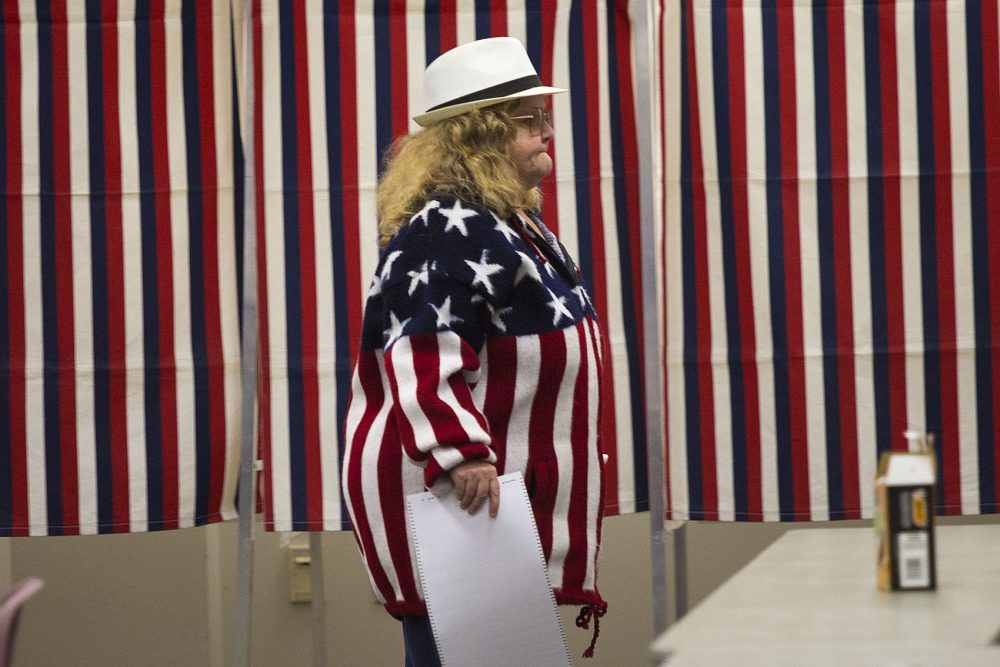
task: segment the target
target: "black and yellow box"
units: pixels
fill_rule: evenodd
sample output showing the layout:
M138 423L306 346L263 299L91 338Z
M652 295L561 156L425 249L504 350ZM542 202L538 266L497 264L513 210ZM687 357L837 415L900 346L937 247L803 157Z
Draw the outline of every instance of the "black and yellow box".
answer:
M909 452L885 452L880 459L876 484L876 502L875 527L879 539L877 579L878 590L886 591L915 590L936 590L935 538L934 533L934 497L936 478L936 469L933 445L934 436L907 432Z

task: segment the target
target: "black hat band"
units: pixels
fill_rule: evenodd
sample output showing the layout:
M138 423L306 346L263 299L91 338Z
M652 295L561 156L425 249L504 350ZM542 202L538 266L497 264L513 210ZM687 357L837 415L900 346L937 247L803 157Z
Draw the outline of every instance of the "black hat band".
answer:
M435 106L427 110L427 113L442 108L483 100L503 97L536 87L543 86L537 74L533 74L489 87Z

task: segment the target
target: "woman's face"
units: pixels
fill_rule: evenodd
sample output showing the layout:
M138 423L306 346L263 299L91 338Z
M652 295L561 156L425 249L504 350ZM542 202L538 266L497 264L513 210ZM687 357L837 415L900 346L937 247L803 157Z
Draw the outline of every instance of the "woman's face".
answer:
M509 153L526 188L535 188L553 169L553 161L548 152L548 144L554 137L554 129L549 123L542 123L541 127L529 120L517 120L517 133L509 148ZM520 104L511 115L516 116L524 116L531 115L533 109L545 109L545 99L542 95L523 99Z

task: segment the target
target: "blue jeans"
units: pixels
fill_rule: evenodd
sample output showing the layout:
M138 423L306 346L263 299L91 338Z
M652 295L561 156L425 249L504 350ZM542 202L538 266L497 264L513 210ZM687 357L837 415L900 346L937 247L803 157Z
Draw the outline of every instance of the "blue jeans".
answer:
M405 652L405 667L441 667L441 663L428 616L404 616L402 621Z

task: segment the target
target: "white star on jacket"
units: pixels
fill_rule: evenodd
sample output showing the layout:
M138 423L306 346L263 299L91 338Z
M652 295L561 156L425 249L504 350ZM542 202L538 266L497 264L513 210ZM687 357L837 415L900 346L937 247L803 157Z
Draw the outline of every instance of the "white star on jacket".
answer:
M431 210L439 208L440 202L436 200L429 200L421 210L411 218L411 223L421 219L425 226L428 222L428 215Z
M383 334L387 337L387 347L402 335L404 329L412 318L407 318L401 322L400 321L394 312L390 311L390 329Z
M496 225L494 229L502 234L506 237L507 241L512 243L518 236L517 232L508 224L499 218L496 214L491 211L491 215L496 221Z
M500 309L493 309L491 306L490 310L491 314L491 320L494 327L501 332L505 333L507 329L506 323L504 322L503 318L511 313L513 309L512 307L507 307Z
M464 260L467 265L473 270L475 275L472 282L473 286L482 284L490 295L494 295L494 288L490 276L498 273L503 270L503 266L499 264L489 263L488 258L488 250L483 249L479 263L468 260Z
M456 200L454 204L451 208L438 208L439 212L446 218L446 222L444 232L446 233L453 229L457 229L463 236L468 236L468 231L465 223L465 219L479 215L475 210L463 208L460 201Z
M447 296L441 306L436 306L432 303L428 304L434 310L437 317L437 328L449 328L453 322L460 322L464 319L451 314L451 297Z
M389 278L392 268L393 263L404 253L400 250L396 250L388 254L386 258L379 276L383 281Z
M518 251L521 263L515 275L514 284L518 285L526 276L531 278L541 284L543 280L538 270L536 262L529 256L522 252Z
M555 294L550 289L546 288L551 298L551 299L548 303L549 307L553 309L553 325L557 325L560 320L564 317L572 322L572 315L565 305L566 302L566 298Z
M412 296L419 284L429 284L429 278L430 272L436 269L437 262L432 263L428 260L423 263L419 270L415 271L408 271L407 274L411 279L408 290L408 295Z
M368 295L370 297L381 294L384 281L388 278L391 273L393 263L403 254L402 251L392 251L386 258L381 271L373 276Z

